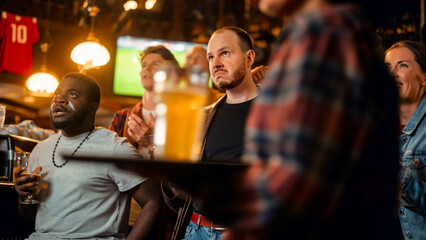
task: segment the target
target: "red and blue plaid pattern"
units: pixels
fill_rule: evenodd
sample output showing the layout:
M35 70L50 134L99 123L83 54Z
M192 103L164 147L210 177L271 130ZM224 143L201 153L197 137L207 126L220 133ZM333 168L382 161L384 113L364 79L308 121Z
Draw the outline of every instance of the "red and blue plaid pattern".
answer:
M247 122L245 159L252 165L243 178L242 184L234 193L236 213L232 228L224 239L276 239L277 235L283 239L298 236L302 239L332 236L342 239L355 236L355 229L362 235L369 223L374 231L380 231L381 220L390 222L397 192L398 132L397 90L383 63L382 55L356 10L348 5L335 7L326 5L321 8L294 17L278 38L276 48L270 62L270 68L260 95L253 105ZM376 236L374 232L362 239ZM342 232L348 235L338 235Z

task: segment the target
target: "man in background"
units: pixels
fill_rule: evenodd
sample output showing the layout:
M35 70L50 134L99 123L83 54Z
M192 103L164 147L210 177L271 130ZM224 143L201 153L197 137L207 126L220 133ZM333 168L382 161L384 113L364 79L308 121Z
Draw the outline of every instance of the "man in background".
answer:
M185 56L184 69L186 69L190 68L194 66L198 66L202 68L201 69L205 71L209 71L209 62L208 62L206 57L207 53L207 51L205 47L201 45L195 45L195 46L188 50ZM215 85L214 84L208 89L207 105L209 105L215 102L226 93L219 91Z
M209 69L209 64L206 57L207 53L207 52L206 48L202 45L195 45L194 47L190 48L187 52L185 56L185 60L183 68L186 69L193 66L197 65L200 66L202 70L208 71Z
M119 136L127 137L132 145L136 147L141 155L146 159L154 159L154 147L152 140L149 136L153 134L154 121L155 117L154 86L154 74L161 69L161 67L168 63L178 69L179 65L172 53L163 45L149 46L140 53L140 61L141 67L140 76L141 84L144 89L142 100L133 107L120 110L114 116L109 127L110 130L117 132ZM176 214L167 207L165 214L161 220L157 230L152 239L161 240L169 240L172 234L173 227L176 220ZM134 225L134 218L142 211L136 202L132 200L130 220L130 225Z

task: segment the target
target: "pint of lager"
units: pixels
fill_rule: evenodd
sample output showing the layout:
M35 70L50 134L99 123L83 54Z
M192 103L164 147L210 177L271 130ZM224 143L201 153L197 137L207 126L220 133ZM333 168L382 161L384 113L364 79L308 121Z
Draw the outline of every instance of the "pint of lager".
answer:
M166 66L162 71L157 72L154 78L155 83L154 90L156 93L156 116L154 139L156 159L171 161L196 161L200 158L201 142L201 131L204 118L203 108L207 102L208 85L209 73L201 70L198 65L186 70L177 70L170 66Z

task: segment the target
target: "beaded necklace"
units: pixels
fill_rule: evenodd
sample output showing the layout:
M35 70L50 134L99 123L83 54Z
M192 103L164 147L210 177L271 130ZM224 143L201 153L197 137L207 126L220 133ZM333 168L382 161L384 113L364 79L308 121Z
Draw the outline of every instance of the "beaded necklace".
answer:
M63 164L59 165L56 164L55 159L55 153L59 142L62 136L63 135L60 135L55 145L52 155L52 162L54 166L58 168L62 168L64 166L68 163L68 160L66 160ZM77 151L88 138L91 134L94 129L93 127L88 134L78 146L71 155L71 156L75 156L74 155Z

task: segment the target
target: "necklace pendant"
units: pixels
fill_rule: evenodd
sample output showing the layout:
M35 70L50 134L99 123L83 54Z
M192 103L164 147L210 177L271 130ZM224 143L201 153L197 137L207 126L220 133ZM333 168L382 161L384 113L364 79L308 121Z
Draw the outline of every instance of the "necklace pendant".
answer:
M56 164L55 159L55 155L57 147L62 136L63 135L60 135L54 147L52 155L52 161L53 165L57 168L61 168L65 166L69 161L67 159L64 163L60 165ZM93 132L94 128L92 128L88 134L72 153L71 156L75 156L74 155L77 151L83 144L88 138L91 134Z

